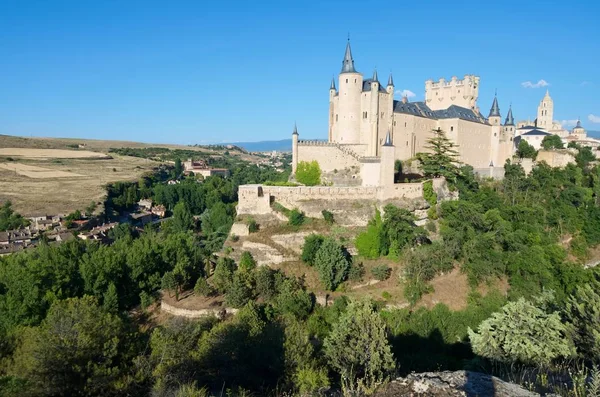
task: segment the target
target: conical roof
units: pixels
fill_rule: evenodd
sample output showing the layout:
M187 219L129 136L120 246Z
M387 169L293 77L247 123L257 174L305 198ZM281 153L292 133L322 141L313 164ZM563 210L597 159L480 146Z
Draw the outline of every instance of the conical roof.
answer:
M512 111L512 107L510 105L509 110L507 116L505 120L505 125L514 126L514 119Z
M500 117L500 110L498 105L497 96L495 96L494 99L488 118L491 117Z
M383 146L393 146L393 143L392 143L390 131L388 130L386 137L386 138L385 142Z
M350 41L348 40L342 65L341 73L355 73L356 71L354 67L354 61L352 57L351 49L350 45Z

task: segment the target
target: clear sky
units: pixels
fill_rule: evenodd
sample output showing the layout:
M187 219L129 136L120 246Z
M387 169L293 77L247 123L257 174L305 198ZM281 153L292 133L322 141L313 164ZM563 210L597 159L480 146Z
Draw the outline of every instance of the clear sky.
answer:
M289 139L295 120L303 138L323 138L327 137L328 90L332 75L339 73L348 32L357 69L369 78L376 66L384 84L391 69L397 91L408 90L416 95L409 100L423 100L425 80L477 74L481 77L479 106L486 117L496 88L503 118L511 101L516 119L534 118L538 103L548 88L555 102L555 120L581 120L585 128L600 130L600 1L542 1L342 1L122 1L0 0L0 134L132 140L150 142L197 143Z

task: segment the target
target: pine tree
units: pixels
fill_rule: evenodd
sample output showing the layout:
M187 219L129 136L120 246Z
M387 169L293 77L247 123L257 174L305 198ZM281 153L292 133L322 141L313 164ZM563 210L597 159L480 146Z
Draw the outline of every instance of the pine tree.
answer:
M459 173L458 164L459 164L457 146L448 138L442 129L433 130L434 136L428 140L425 148L430 151L427 153L418 153L417 158L421 163L421 167L424 175L428 177L444 177L451 181L455 181L456 177Z

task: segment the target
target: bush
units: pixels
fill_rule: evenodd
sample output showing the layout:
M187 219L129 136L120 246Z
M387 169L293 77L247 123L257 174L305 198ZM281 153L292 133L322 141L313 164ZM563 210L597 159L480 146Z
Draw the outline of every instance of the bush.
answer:
M364 266L363 266L362 262L353 262L350 267L348 275L348 279L355 282L360 281L363 279L365 272Z
M259 227L255 219L251 217L246 220L249 232L250 233L254 233L258 231L259 229Z
M382 298L386 300L390 300L392 298L391 294L387 291L383 291L382 296Z
M292 226L299 226L303 224L305 220L305 214L297 209L294 209L290 211L288 220L288 224Z
M321 184L321 170L319 165L317 161L316 161L308 162L302 161L298 163L295 176L297 181L307 186L313 186Z
M199 277L194 287L194 293L199 296L207 297L212 295L214 293L213 289L204 277Z
M311 234L305 238L305 243L304 243L301 257L302 261L306 263L311 266L314 265L314 261L316 254L321 246L325 238L321 235L315 234Z
M140 303L143 310L144 308L144 310L150 306L154 301L154 298L149 294L145 291L142 291L140 294Z
M429 180L423 183L423 196L426 201L433 207L437 204L437 195L434 190L433 187L433 180Z
M239 240L239 236L238 236L234 234L232 234L230 239L231 239L232 242L238 242Z
M220 257L217 262L212 278L212 282L217 291L221 293L226 293L232 284L234 271L236 270L236 265L234 261L230 258L226 257Z
M356 239L355 245L360 255L366 258L375 259L379 257L381 248L381 228L382 222L380 212L377 210L375 217L370 221L366 231L359 234Z
M330 225L334 223L334 217L333 213L327 210L322 210L322 214L324 219L326 223L330 224Z
M330 238L326 238L317 252L315 258L315 265L317 268L321 280L326 289L333 291L337 288L339 284L346 280L350 267L351 262L348 254L344 247L335 240Z
M391 273L391 268L384 264L374 267L371 271L372 274L377 280L382 281L386 280L390 277Z
M250 252L244 251L241 256L239 264L239 270L249 272L256 268L257 265L255 260Z
M277 202L274 202L272 206L273 210L282 214L289 217L289 215L291 212L290 210L281 204Z

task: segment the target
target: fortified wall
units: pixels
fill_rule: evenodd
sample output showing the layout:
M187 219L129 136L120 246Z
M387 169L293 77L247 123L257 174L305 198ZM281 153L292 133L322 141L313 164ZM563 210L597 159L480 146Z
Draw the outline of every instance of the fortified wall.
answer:
M372 187L357 186L347 187L313 186L286 187L257 185L239 185L237 215L260 215L273 213L272 204L277 202L289 209L297 208L303 211L310 217L322 217L321 210L326 209L334 213L341 224L346 225L366 225L368 221L374 214L375 208L381 208L389 203L408 209L412 211L427 209L429 205L423 197L423 182L418 183L401 183L388 186ZM445 179L436 177L433 181L433 187L438 196L438 201L452 198Z
M298 151L298 158L309 162L314 160L318 162L323 172L332 172L335 170L349 169L353 167L359 167L359 159L366 148L366 145L342 145L331 142L303 140L299 140L297 149Z

